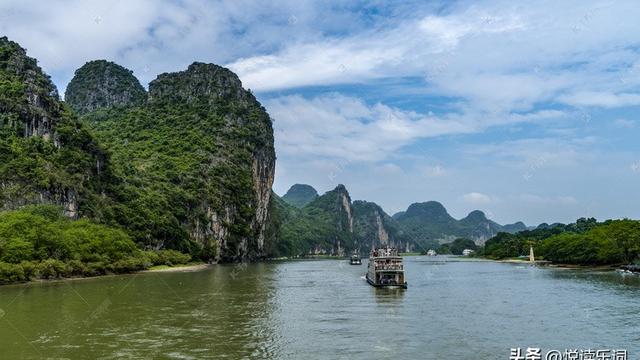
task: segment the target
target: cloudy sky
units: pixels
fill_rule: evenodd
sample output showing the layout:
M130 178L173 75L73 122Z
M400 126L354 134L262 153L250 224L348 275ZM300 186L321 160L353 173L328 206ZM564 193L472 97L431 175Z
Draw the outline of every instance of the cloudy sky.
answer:
M294 183L309 183L323 193L342 182L354 198L375 201L391 214L417 201L438 200L458 219L473 209L483 209L492 219L504 223L522 220L529 224L572 221L581 216L640 218L640 20L640 7L636 1L536 1L528 5L511 1L332 1L179 1L49 1L1 0L0 5L0 32L21 43L52 77L62 94L75 69L88 60L105 58L132 69L145 86L161 72L181 70L195 60L225 65L238 73L245 87L251 88L273 117L278 158L275 191L281 195Z

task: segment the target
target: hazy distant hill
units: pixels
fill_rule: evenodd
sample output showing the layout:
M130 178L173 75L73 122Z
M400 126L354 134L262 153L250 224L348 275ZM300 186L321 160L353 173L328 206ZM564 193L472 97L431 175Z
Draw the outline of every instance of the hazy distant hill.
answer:
M487 218L483 211L475 210L461 220L457 220L451 216L443 205L435 201L411 204L406 211L397 213L393 217L399 224L404 233L418 243L425 243L434 241L447 242L460 237L469 238L477 243L481 243L494 236L499 232L508 232L513 233L527 229L526 225L520 222L503 226Z
M304 184L296 184L292 186L282 198L287 203L298 208L302 208L303 207L318 197L318 193L312 186Z

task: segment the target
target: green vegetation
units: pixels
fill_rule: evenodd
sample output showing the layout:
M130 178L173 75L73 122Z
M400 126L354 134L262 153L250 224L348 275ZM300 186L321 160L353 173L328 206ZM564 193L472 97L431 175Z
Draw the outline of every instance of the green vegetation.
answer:
M154 265L174 265L188 263L192 257L173 250L149 251L140 250L132 240L123 230L94 223L87 220L72 220L63 216L61 208L49 205L26 206L20 210L0 212L0 284L40 279L45 279L74 276L92 276L110 273L124 273L142 270Z
M537 258L542 258L558 263L585 265L606 265L637 262L640 258L640 221L628 220L608 220L599 224L594 218L580 218L575 223L567 225L557 224L515 234L501 233L486 242L483 255L487 257L497 259L511 258L528 255L530 245L533 245Z
M275 162L271 119L249 90L244 90L237 76L227 69L211 64L194 63L185 71L161 75L149 85L149 96L130 71L116 64L102 60L90 62L77 71L65 95L72 108L83 115L81 119L59 99L55 86L19 45L0 37L0 210L18 209L27 204L56 204L64 207L65 215L79 220L78 227L94 223L120 229L139 247L145 249L174 249L203 260L232 261L266 256L265 249L276 251L275 235L264 236L266 211Z

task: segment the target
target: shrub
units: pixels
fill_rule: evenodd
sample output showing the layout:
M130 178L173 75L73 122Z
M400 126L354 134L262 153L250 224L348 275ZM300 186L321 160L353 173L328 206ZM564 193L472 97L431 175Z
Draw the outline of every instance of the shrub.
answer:
M145 259L141 258L131 257L119 260L113 263L113 271L116 273L126 273L143 270L146 268Z
M179 264L184 264L188 263L191 259L191 255L184 254L174 250L161 250L157 252L159 257L160 264L168 265L171 266Z
M34 261L22 261L20 264L24 272L26 281L27 280L29 280L33 278L37 278L38 276L37 267L38 263Z
M75 260L70 260L66 265L66 272L71 275L80 276L84 275L87 271L87 266L83 263L81 261L77 260L73 259Z
M66 266L62 261L55 259L48 259L39 263L36 268L40 278L47 279L55 278L65 276L67 275Z
M0 284L4 284L16 282L21 282L26 280L25 274L23 269L20 264L14 264L10 263L0 262Z
M153 251L143 251L140 255L143 260L144 260L147 267L149 267L153 265L161 265L160 258L159 254L157 252Z
M104 262L91 262L86 264L86 267L84 275L87 276L97 276L106 274L107 270Z

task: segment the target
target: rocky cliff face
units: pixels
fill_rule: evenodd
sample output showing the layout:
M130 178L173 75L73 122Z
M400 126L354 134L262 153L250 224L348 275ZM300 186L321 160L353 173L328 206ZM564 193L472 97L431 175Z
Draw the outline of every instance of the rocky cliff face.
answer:
M74 77L67 87L65 94L65 101L79 114L84 114L91 111L103 108L139 106L145 102L147 95L145 90L131 71L117 64L104 60L95 60L87 63L77 70Z
M408 238L404 234L400 229L398 223L387 214L383 210L380 206L372 202L362 201L358 200L353 202L353 211L354 215L356 240L358 249L363 253L367 253L372 247L391 246L409 252L414 248L415 244Z
M104 182L109 175L109 161L98 142L88 133L84 126L59 100L56 88L34 59L27 56L26 51L16 43L3 36L0 40L0 209L10 209L32 203L49 203L63 205L66 215L73 217L80 215L93 216L97 194L104 192Z

